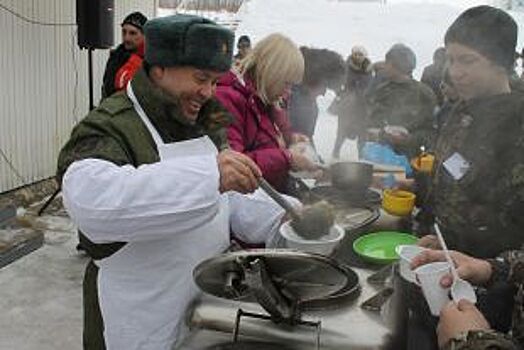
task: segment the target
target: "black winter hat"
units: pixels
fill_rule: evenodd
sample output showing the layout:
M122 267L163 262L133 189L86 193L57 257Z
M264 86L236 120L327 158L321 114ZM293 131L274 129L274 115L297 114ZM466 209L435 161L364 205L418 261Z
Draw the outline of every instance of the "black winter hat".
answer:
M234 38L233 32L219 25L212 21L198 16L180 14L176 15L152 19L145 24L145 61L151 65L157 65L162 67L179 66L192 66L198 68L219 71L226 71L230 69L232 61Z
M249 45L250 47L251 45L251 41L249 37L250 36L244 35L242 35L238 38L237 45L241 43L244 43Z
M445 36L445 44L458 43L471 48L480 53L494 63L508 69L513 69L515 51L517 40L518 26L511 16L504 11L490 6L483 5L471 8L462 13L449 28Z
M385 56L386 62L390 63L396 68L403 73L410 75L416 67L416 56L414 52L410 48L403 44L399 43L392 46Z
M142 33L143 32L143 28L145 24L147 21L147 17L140 12L135 12L131 13L127 16L125 18L121 24L121 26L128 24L132 25L139 29Z

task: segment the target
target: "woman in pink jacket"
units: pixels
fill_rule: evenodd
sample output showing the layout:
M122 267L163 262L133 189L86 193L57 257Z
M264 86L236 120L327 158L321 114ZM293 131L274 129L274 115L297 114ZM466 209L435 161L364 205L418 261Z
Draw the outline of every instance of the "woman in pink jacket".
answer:
M234 116L234 121L228 129L228 139L232 148L247 155L254 160L261 170L265 179L273 185L278 190L285 192L288 178L288 171L315 170L316 166L298 150L288 148L282 128L287 123L287 114L278 104L280 100L289 90L291 85L300 83L304 72L304 59L297 46L288 38L280 34L272 34L259 42L243 61L239 63L238 71L231 71L221 78L218 84L216 95L218 99Z

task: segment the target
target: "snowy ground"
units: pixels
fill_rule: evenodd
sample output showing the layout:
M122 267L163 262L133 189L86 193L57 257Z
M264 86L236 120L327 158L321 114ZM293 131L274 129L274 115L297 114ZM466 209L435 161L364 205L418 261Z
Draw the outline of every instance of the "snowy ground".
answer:
M294 39L300 45L309 45L334 49L345 56L354 44L364 44L368 49L372 59L381 59L388 47L397 42L403 42L413 47L419 56L419 75L422 68L430 62L433 50L441 44L444 31L454 18L466 7L481 2L470 0L440 0L414 1L388 0L387 6L374 2L338 2L327 0L251 0L237 16L230 17L226 20L242 19L237 34L249 34L256 40L272 32L280 31ZM86 259L75 252L76 236L68 219L48 217L44 220L48 225L44 247L24 258L0 270L0 349L32 350L81 349L81 278ZM321 111L315 137L321 153L326 157L331 153L336 129L336 118L327 114L325 109L333 95L319 99ZM354 157L354 143L347 142L343 157ZM520 12L514 16L522 26L524 17ZM212 15L216 19L221 15Z

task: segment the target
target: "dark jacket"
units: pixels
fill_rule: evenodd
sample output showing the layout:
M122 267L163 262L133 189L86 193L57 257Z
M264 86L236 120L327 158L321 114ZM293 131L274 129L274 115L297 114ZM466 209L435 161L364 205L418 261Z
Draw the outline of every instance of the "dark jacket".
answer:
M316 98L312 96L308 89L304 85L293 86L288 108L289 117L293 131L306 135L311 139L314 133L319 110L317 105Z
M403 81L394 81L388 80L377 87L375 91L368 96L368 117L367 128L382 128L388 125L405 127L411 135L409 141L403 145L396 146L396 151L405 155L410 158L418 154L421 145L428 147L431 143L434 136L433 123L433 114L436 103L436 99L432 91L425 85L412 79L407 79Z
M110 51L110 55L106 64L103 78L102 93L102 98L108 97L117 91L115 85L115 78L119 70L129 59L133 53L133 51L127 50L124 45L125 44L121 44L115 49Z
M330 111L336 114L339 118L337 137L339 140L342 136L354 138L362 134L366 126L366 119L367 115L365 94L372 79L370 66L370 62L367 58L358 66L350 58L347 67L346 80L343 89L339 92L330 109Z
M439 105L443 103L443 97L440 86L443 78L443 68L438 66L434 63L424 68L423 73L421 78L421 82L426 84L434 93L437 98L437 102Z
M519 249L524 241L524 218L522 214L524 206L524 99L522 94L517 91L512 93L477 99L457 104L442 128L435 149L436 165L430 189L429 204L435 217L439 219L445 238L451 248L479 257L493 257L505 250ZM457 153L469 164L461 178L453 177L448 169L443 163Z

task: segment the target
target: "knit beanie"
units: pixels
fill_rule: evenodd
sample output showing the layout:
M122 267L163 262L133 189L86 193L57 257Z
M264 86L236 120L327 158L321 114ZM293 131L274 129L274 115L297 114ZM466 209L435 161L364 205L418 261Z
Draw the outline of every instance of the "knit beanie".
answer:
M462 13L447 30L445 37L445 44L456 43L466 46L478 52L494 63L507 69L512 69L515 58L515 52L517 40L518 26L511 16L504 11L490 6L477 6L469 9Z
M131 13L127 16L125 18L121 24L121 26L128 24L133 26L137 28L142 32L143 32L143 28L145 24L147 21L147 17L140 12L135 12Z

